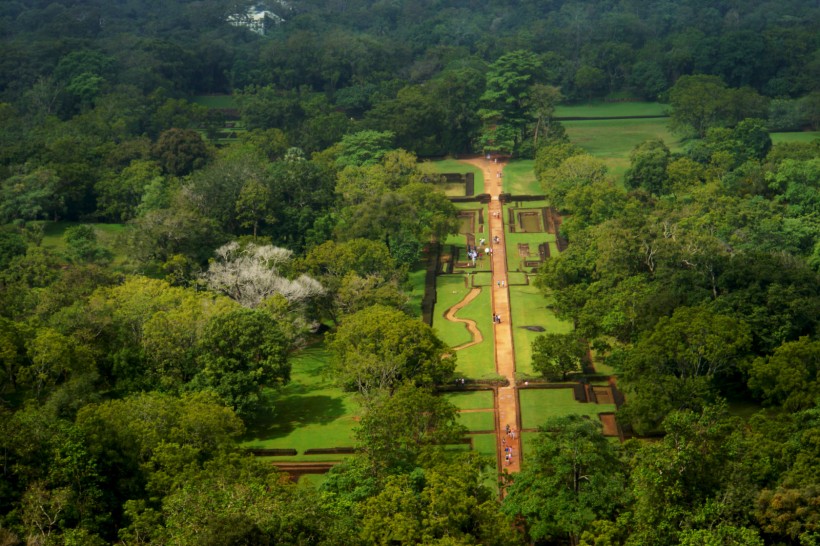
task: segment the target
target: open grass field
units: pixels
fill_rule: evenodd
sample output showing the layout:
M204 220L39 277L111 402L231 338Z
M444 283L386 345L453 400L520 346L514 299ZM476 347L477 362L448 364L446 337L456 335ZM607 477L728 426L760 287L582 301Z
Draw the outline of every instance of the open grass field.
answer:
M536 337L542 333L565 333L571 331L572 324L558 319L551 310L547 308L551 301L543 296L538 289L533 286L510 286L510 297L512 313L513 337L517 375L523 377L531 377L536 375L532 367L532 343ZM544 328L545 332L535 332L522 328L525 326L539 326Z
M558 389L523 389L519 391L520 407L522 423L522 427L526 429L539 427L549 418L571 415L585 415L597 420L599 413L615 411L615 406L611 404L580 403L574 399L573 388L560 388Z
M474 175L474 195L483 194L485 185L482 171L478 168L454 159L444 159L444 160L424 162L430 165L437 173L465 173L472 172Z
M344 392L332 384L332 379L326 372L329 353L321 344L302 351L292 358L291 382L280 390L268 390L264 392L264 410L248 421L243 446L250 448L266 448L295 449L300 453L295 457L276 457L277 461L329 461L344 459L344 455L303 455L304 450L313 448L353 447L354 443L352 431L356 423L354 418L359 410L352 394Z
M618 119L563 122L568 135L572 142L587 150L590 154L603 160L612 175L621 180L625 171L629 166L629 154L635 146L649 139L661 138L672 151L681 151L680 140L668 129L668 119L660 119Z
M575 105L560 105L556 108L555 115L558 119L569 117L594 118L611 118L635 116L664 116L668 115L668 105L655 102L631 102L593 102Z
M504 191L513 195L541 195L543 191L536 179L533 169L534 160L516 160L511 162L503 169L503 187Z
M802 143L814 141L816 139L820 139L820 131L807 131L803 132L791 132L769 133L773 143L801 142Z

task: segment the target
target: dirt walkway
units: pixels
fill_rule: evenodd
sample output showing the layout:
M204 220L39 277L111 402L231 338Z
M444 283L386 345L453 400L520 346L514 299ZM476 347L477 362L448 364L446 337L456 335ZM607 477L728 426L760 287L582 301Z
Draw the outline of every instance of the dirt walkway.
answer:
M473 288L461 301L447 310L444 315L445 319L452 322L463 323L472 337L472 341L453 348L452 351L458 351L470 347L479 343L483 342L483 335L477 327L475 321L468 319L456 318L456 313L475 299L481 292L481 288Z
M506 163L502 161L496 162L481 157L461 160L483 170L485 192L491 195L488 219L488 243L492 248L492 314L500 316L501 322L495 325L495 352L496 370L498 374L507 378L510 386L498 388L496 405L498 409L496 426L498 466L506 471L513 473L520 471L520 417L515 382L515 366L508 285L507 280L507 267L503 210L499 198L502 188L503 177L499 176ZM512 449L512 456L508 463L506 459L508 447ZM514 434L506 433L507 426Z

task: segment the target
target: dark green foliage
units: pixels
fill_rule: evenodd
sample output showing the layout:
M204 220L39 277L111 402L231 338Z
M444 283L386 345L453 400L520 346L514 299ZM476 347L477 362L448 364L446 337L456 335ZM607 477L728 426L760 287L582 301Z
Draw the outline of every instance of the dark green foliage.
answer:
M218 394L223 402L241 414L253 409L258 397L259 390L264 386L274 386L288 381L290 373L286 352L287 340L279 328L265 312L248 309L239 309L224 315L213 317L206 326L200 339L198 348L201 371L194 379L195 388L211 389Z

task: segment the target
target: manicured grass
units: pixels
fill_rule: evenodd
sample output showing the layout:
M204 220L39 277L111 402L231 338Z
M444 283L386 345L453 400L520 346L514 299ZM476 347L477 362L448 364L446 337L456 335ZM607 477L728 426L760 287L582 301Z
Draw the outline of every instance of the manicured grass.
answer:
M444 160L425 162L433 167L436 172L441 173L465 173L472 172L474 175L474 195L484 193L484 183L483 172L478 168L472 165L453 159L446 159Z
M230 95L201 95L193 97L192 102L209 108L226 109L234 109L239 107L234 96Z
M470 431L483 431L494 430L495 426L495 414L491 411L482 412L459 413L459 423L465 426Z
M475 451L483 455L486 455L495 458L496 450L496 436L493 434L474 434L469 436L471 436L473 440L473 447Z
M494 378L496 375L494 357L494 332L492 326L491 295L490 290L482 290L481 294L456 314L460 318L473 319L484 336L483 342L456 352L458 361L456 372L466 377L480 379ZM437 301L433 316L433 326L440 338L451 348L470 342L472 338L464 324L449 321L444 318L445 311L462 300L471 289L464 286L464 275L442 275L437 278Z
M437 279L437 299L433 315L433 326L439 337L448 347L454 347L471 341L472 337L463 323L457 323L446 320L443 315L448 309L464 299L469 292L469 288L465 287L463 275L439 275ZM465 316L461 314L467 309L466 307L460 311L459 316ZM475 300L467 306L475 305ZM489 308L486 314L491 314Z
M519 391L520 407L522 423L522 428L535 428L541 426L549 418L571 415L585 415L597 421L599 413L616 411L614 404L598 404L577 402L574 397L572 388L561 388L559 389L523 389Z
M304 350L292 358L291 382L280 390L265 390L264 395L264 409L246 423L247 429L243 444L247 448L294 448L300 453L295 457L277 457L276 460L316 461L321 460L342 460L344 455L304 456L303 452L310 448L352 447L354 443L352 430L356 424L354 418L359 409L352 394L344 392L333 384L332 379L326 372L329 353L321 344Z
M820 131L807 131L803 132L789 132L769 133L773 143L779 143L798 142L805 143L814 141L816 139L820 138Z
M503 187L504 191L513 195L541 195L543 191L536 179L533 169L534 161L530 160L511 161L503 170Z
M523 326L540 326L544 328L546 333L565 333L572 330L572 324L558 319L547 306L551 303L551 299L544 297L536 287L530 286L510 286L510 297L512 313L513 337L517 376L532 376L536 375L532 367L532 343L536 337L543 333L535 332L523 328Z
M559 105L556 109L555 114L556 118L575 117L598 118L610 118L634 116L664 116L668 115L669 106L667 105L655 102L592 102L588 103L575 105Z
M660 137L672 151L681 151L680 140L668 129L668 119L619 119L617 120L569 121L563 123L572 142L587 150L590 154L599 158L604 161L613 176L620 181L629 166L629 154L635 146L647 140Z
M471 391L447 393L443 395L447 400L460 409L493 409L493 392L488 390L486 391Z

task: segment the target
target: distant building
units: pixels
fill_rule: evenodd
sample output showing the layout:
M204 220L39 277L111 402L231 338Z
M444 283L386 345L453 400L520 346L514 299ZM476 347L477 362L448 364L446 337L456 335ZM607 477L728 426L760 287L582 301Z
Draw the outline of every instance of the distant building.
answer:
M231 25L239 27L244 27L257 34L264 35L268 32L275 26L284 21L284 19L271 11L265 10L258 6L249 9L244 13L235 14L228 17L227 20Z

